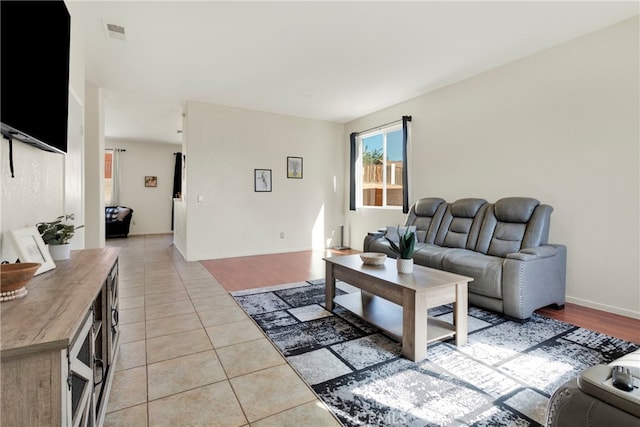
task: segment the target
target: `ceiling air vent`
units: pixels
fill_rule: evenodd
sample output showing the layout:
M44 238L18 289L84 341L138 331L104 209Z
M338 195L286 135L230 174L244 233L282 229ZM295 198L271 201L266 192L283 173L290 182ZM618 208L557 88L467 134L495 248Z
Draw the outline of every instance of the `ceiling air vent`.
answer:
M122 26L114 24L105 23L105 29L107 37L116 39L125 40L125 28Z

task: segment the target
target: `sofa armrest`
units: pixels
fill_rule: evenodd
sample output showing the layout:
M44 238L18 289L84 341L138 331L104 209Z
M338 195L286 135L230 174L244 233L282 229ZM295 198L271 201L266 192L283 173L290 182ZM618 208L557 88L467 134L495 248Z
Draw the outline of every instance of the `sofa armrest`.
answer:
M640 349L635 351L619 358L609 364L610 367L617 366L623 366L629 368L633 376L640 379Z
M640 417L640 393L637 388L630 392L625 392L614 387L611 383L611 374L612 370L611 366L603 365L597 365L589 368L582 372L577 380L578 386L583 392L637 417Z
M365 252L370 252L372 251L368 248L374 242L378 241L378 240L383 238L386 233L386 226L375 231L368 232L364 239L363 246L364 253Z
M578 385L578 379L574 378L561 386L555 391L549 400L546 413L546 427L573 427L596 426L637 427L639 421L637 417L587 393Z
M522 248L519 252L515 253L507 254L506 258L514 259L522 261L527 261L551 257L555 256L557 253L557 248L553 246L549 245L543 245L533 248Z
M529 318L536 309L552 304L563 307L566 296L566 246L553 244L540 246L544 250L539 254L546 254L551 253L551 249L556 250L554 255L543 257L532 254L521 254L524 260L517 257L508 257L504 259L503 264L502 284L503 310L506 316L523 320ZM543 248L548 245L550 249Z
M376 231L370 232L369 231L367 235L372 237L375 238L382 238L386 234L386 230L378 230Z

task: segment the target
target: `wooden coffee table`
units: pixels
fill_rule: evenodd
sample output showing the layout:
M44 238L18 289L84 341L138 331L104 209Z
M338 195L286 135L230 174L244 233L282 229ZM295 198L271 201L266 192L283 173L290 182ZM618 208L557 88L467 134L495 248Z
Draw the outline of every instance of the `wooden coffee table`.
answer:
M423 360L426 356L427 343L449 337L455 336L456 345L464 345L467 341L468 283L472 278L416 265L412 274L398 274L395 259L387 259L383 265L378 266L364 265L358 254L323 258L326 263L325 306L330 312L338 304L385 331L402 343L402 355L413 361ZM427 309L449 303L454 303L454 320L453 324L437 319L427 317ZM341 280L361 289L361 291L335 297L335 280Z

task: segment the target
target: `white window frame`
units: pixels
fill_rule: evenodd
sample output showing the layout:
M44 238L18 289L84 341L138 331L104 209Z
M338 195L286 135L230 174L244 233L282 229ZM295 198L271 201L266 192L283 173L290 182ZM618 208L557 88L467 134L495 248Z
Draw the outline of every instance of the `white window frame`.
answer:
M386 187L387 183L387 134L395 131L402 130L402 123L401 123L378 128L369 132L359 134L356 138L356 145L358 153L356 163L356 209L379 209L402 210L403 205L387 205L387 191ZM382 178L383 182L382 201L382 206L376 206L364 205L363 200L363 150L363 139L374 136L383 134L383 159ZM408 183L402 183L404 187ZM405 169L408 166L404 164Z

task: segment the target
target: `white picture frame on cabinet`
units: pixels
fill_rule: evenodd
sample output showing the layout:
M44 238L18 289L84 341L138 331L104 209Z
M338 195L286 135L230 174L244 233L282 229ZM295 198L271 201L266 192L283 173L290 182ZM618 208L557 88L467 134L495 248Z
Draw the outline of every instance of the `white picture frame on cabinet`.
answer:
M9 235L11 241L21 263L22 262L32 262L41 263L40 268L36 271L35 275L57 268L40 234L35 226L18 229L10 230Z

